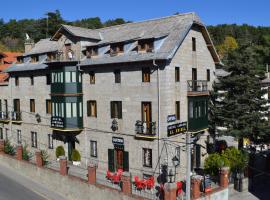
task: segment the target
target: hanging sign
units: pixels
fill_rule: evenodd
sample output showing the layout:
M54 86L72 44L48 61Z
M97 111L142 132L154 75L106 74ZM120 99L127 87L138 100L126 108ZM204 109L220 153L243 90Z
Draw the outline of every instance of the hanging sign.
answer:
M60 128L64 128L64 119L61 117L51 117L51 127Z
M168 137L173 136L178 134L183 133L187 131L187 122L180 122L182 123L172 124L174 125L169 125L167 128Z
M167 122L172 122L176 121L176 115L174 114L172 115L168 115L167 118Z
M112 143L115 145L124 145L124 139L119 137L112 137Z

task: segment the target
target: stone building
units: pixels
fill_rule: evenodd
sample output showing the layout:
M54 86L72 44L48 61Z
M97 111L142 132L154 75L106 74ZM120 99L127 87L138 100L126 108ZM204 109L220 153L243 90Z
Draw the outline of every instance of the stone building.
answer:
M81 165L87 165L91 162L97 163L100 171L123 169L141 177L175 170L178 179L183 179L186 168L185 136L187 129L192 136L194 141L192 155L193 168L201 167L206 154L205 143L207 136L207 110L208 92L214 79L215 65L220 62L207 30L198 17L193 13L187 13L161 18L98 29L94 30L70 26L62 25L52 38L41 40L35 44L30 41L26 41L26 53L18 58L18 63L5 70L10 76L8 85L0 88L1 111L0 124L0 136L4 139L8 138L14 143L26 143L33 149L46 149L55 160L55 148L59 145L63 145L66 151L66 156L70 158L72 150L76 148L82 155ZM173 158L181 161L178 166L173 166Z

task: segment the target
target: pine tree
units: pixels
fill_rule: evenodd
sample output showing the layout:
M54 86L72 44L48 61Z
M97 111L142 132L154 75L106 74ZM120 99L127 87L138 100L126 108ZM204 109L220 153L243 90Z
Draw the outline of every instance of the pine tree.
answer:
M219 83L214 86L210 98L213 106L210 105L210 131L217 124L227 129L223 134L234 136L239 140L239 147L241 147L243 138L248 138L256 142L269 139L270 129L268 120L269 114L269 105L267 105L268 101L262 96L267 93L267 90L262 88L261 81L264 77L264 73L258 69L256 59L256 55L251 47L243 46L229 53L225 69L231 74L227 76L219 78Z

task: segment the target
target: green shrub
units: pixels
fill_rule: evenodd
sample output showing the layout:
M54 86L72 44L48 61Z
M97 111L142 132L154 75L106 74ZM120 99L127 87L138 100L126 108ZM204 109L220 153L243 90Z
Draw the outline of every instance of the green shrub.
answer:
M9 140L6 140L4 144L4 152L7 154L14 156L16 153L15 146L11 144Z
M49 158L48 154L46 150L41 150L41 155L43 162L44 165L47 165L48 163L48 158Z
M72 157L72 161L81 161L81 156L78 150L74 149L72 152L71 159Z
M56 157L59 158L60 156L64 156L65 155L65 151L63 146L58 146L56 149Z
M217 153L212 153L214 154L210 154L206 159L204 164L204 168L206 172L207 173L213 176L217 176L219 173L220 168L227 166L229 166L229 161L224 157Z
M223 157L229 161L229 165L230 169L232 172L243 171L244 169L248 164L248 154L246 152L239 150L234 147L229 147L221 154L222 156Z
M34 155L28 150L28 146L26 145L24 145L23 148L22 156L23 160L29 161L32 157Z

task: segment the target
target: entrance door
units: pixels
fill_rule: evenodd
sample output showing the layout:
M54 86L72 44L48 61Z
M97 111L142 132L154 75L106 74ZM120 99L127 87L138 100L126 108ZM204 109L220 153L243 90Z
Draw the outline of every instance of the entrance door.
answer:
M146 123L147 133L151 133L151 124L150 124L152 121L151 103L152 102L142 102L142 119L143 123Z
M201 146L200 145L196 145L196 154L195 152L196 156L196 168L200 168L201 164Z
M116 170L121 169L123 169L123 164L124 156L124 152L125 151L121 150L116 149L115 151L116 157Z
M72 152L75 148L75 141L69 141L68 144L68 158L71 162L72 161L71 154L72 156Z

